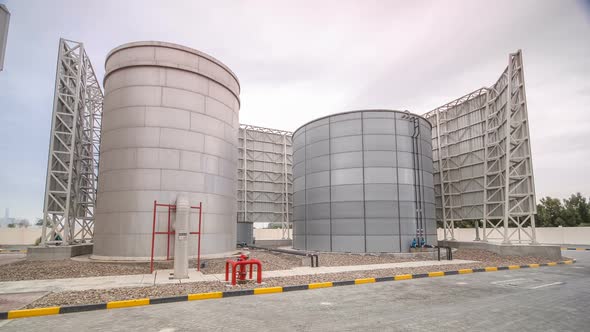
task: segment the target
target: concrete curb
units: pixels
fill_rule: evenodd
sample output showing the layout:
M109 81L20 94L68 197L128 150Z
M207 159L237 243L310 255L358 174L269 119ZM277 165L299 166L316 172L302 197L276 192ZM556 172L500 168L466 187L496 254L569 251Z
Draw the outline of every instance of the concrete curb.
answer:
M561 250L564 251L590 251L590 248L586 248L572 247L561 247Z
M344 281L326 282L314 283L302 285L259 288L244 290L190 294L181 296L133 299L96 304L49 307L17 310L13 310L6 312L0 312L0 320L70 313L108 309L113 309L176 302L223 298L250 295L258 295L303 290L362 284L380 282L406 280L433 277L440 277L452 275L509 270L528 268L536 268L544 266L554 266L562 264L573 264L575 260L562 261L539 264L515 265L496 267L489 267L474 269L463 269L452 271L438 271L420 274L412 274L398 275L390 277L370 278L366 278Z
M0 253L27 253L27 249L0 249Z

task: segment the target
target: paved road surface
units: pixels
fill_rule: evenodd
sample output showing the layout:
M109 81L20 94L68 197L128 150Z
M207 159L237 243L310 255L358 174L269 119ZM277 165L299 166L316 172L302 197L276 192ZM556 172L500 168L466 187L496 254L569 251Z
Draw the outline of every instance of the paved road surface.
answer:
M27 254L21 253L0 253L0 265L3 265L13 263L21 260L25 258Z
M588 331L590 324L590 252L568 252L563 253L578 260L577 264L552 267L483 273L332 288L226 299L165 304L142 307L30 318L0 322L0 330L5 331L163 331L227 330L266 331L371 331L376 330L405 331Z

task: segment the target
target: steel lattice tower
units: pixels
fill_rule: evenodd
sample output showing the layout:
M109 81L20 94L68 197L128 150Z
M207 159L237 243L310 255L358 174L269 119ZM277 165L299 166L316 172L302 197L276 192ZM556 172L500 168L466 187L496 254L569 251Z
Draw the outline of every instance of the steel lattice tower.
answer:
M103 93L82 43L60 38L56 74L55 88L44 203L44 220L41 241L41 245L54 244L71 244L77 242L91 241L93 236L94 214L96 199L101 120L103 99Z
M534 216L536 212L535 193L523 67L521 50L509 55L509 63L497 82L491 88L482 88L475 91L425 114L433 126L433 151L435 174L435 187L437 214L437 219L443 221L445 239L454 240L455 222L463 220L482 220L484 242L497 236L504 243L519 242L536 243Z

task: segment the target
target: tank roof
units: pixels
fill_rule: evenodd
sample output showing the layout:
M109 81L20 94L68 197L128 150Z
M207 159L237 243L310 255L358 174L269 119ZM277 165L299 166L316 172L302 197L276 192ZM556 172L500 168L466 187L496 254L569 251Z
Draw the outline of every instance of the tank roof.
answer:
M353 113L374 112L390 112L408 114L425 120L428 124L432 126L428 120L422 116L414 113L412 113L406 110L405 111L386 109L365 109L361 110L354 110L335 113L317 118L313 120L309 121L302 125L293 132L293 136L301 129L306 126L314 122L327 118L340 115Z
M211 61L225 69L235 79L239 87L240 85L239 80L234 72L230 68L214 57L208 54L190 47L168 42L156 41L137 41L123 44L111 50L107 55L105 59L105 66L110 56L119 51L124 49L137 47L148 46L154 46L175 49L183 51L194 54L201 57L205 58Z

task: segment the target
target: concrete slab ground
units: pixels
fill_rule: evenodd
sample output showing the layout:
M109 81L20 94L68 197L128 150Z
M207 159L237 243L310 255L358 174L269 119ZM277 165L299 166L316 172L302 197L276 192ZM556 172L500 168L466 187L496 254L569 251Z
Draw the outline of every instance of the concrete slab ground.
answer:
M520 256L545 257L557 261L562 259L561 251L561 247L557 245L544 245L538 244L534 245L526 244L506 244L490 242L470 241L451 241L439 240L438 243L441 246L449 246L453 248L475 249L486 250L504 256Z
M292 240L257 240L255 244L256 246L263 247L285 247L285 246L292 250Z
M329 288L254 296L234 297L223 299L172 303L123 309L95 311L1 321L2 332L21 331L75 330L80 331L209 331L213 330L236 331L428 331L586 331L590 325L587 302L590 297L590 252L580 251L567 254L577 260L576 264L534 269L524 269L452 276Z
M590 249L590 245L571 244L570 244L563 244L559 246L562 248L579 248Z
M170 279L170 275L173 270L160 270L156 271L152 274L148 274L117 276L110 276L79 278L40 280L29 280L0 282L0 293L9 293L39 291L73 291L91 289L104 289L126 287L134 287L151 286L155 284L166 284L224 280L224 274L213 274L207 275L190 268L189 273L189 279ZM316 268L306 267L299 267L288 270L267 271L263 271L263 278L318 274L355 271L384 269L412 267L468 264L474 262L467 260L453 260L451 261L422 261L380 264L345 266L321 267Z
M93 250L93 244L77 244L79 245L56 246L51 246L45 247L35 246L27 248L27 260L59 260L68 259L72 257L91 254Z
M13 310L22 308L28 304L48 294L48 292L23 292L19 293L6 293L0 294L0 312L3 311Z

